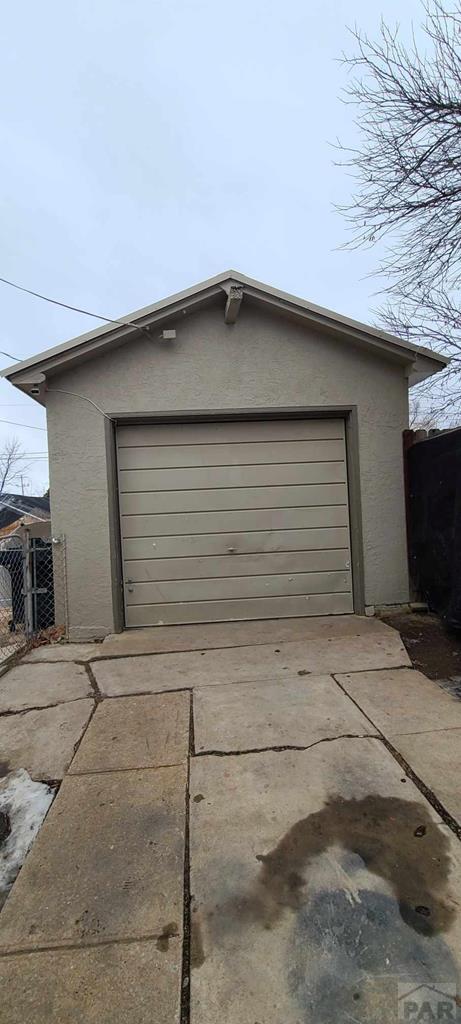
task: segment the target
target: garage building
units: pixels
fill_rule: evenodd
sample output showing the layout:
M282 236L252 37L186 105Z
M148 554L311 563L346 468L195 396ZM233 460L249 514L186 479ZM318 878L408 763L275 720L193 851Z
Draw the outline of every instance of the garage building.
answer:
M53 536L65 536L69 634L72 639L98 638L120 629L167 624L351 613L408 600L402 437L408 422L408 388L446 366L446 358L230 271L7 369L4 376L47 408Z

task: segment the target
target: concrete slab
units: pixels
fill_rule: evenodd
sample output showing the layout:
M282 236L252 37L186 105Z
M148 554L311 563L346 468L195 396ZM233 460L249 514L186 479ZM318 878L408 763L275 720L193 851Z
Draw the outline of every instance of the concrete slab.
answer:
M22 660L22 663L65 662L88 662L101 648L102 644L90 643L61 643L63 644L43 645L32 650L26 654Z
M361 672L357 674L340 674L336 677L345 690L359 705L362 710L385 735L432 731L434 727L443 728L457 726L461 727L461 702L443 690L436 683L417 671L408 669L401 670Z
M178 764L187 758L189 738L190 698L189 693L182 692L134 697L123 697L105 701L99 705L70 768L71 774L164 766Z
M461 932L459 913L461 874L458 843L410 781L403 781L401 769L378 739L340 739L300 752L286 751L230 757L203 756L192 760L191 809L192 974L191 979L192 1017L194 1024L216 1024L226 1006L226 1024L295 1024L310 1020L325 1024L346 1020L379 1024L395 1024L398 1014L398 982L418 984L439 979L457 984L460 966Z
M141 656L92 663L94 675L102 692L110 697L129 693L156 692L231 682L250 682L282 679L301 673L329 674L335 672L382 668L410 664L408 656L396 631L391 630L388 636L347 637L340 639L265 644L244 647Z
M79 665L71 664L63 665L59 664L53 665L43 664L33 665L20 664L9 670L0 680L0 712L20 710L37 707L44 707L81 698L92 696L93 692L84 667Z
M279 642L308 639L339 638L352 636L387 635L391 632L390 627L372 617L346 615L342 616L327 616L202 624L133 629L107 636L95 652L95 657L139 655L143 654L240 646L271 643L275 636Z
M342 692L330 676L309 676L283 683L283 700L280 683L226 685L197 688L194 692L194 730L196 751L243 751L279 746L307 746L326 738L347 734L364 735L373 731L368 721Z
M26 712L0 717L0 746L2 765L9 771L24 767L34 780L56 780L62 778L72 759L75 748L87 724L94 706L94 700L82 699L39 710Z
M181 936L182 924L183 877L186 772L182 766L86 776L67 776L7 901L0 917L0 947L5 951L74 945L86 945L118 939L150 937L174 932Z
M421 733L414 735L399 735L389 737L393 744L424 783L435 795L450 814L461 824L461 728L455 728Z
M172 939L158 949L158 940L138 943L107 945L98 948L44 951L27 955L10 956L0 959L0 984L2 991L1 1020L9 1024L116 1024L178 1024L181 974L181 947L178 939Z

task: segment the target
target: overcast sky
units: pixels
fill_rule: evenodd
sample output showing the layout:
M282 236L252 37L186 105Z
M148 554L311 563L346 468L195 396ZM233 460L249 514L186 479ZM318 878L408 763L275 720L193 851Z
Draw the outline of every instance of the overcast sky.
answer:
M346 73L336 59L352 45L346 26L355 24L375 34L381 14L392 23L403 16L399 0L231 0L82 0L72 5L56 0L28 0L2 8L0 203L2 220L0 274L64 301L110 316L123 315L230 267L365 322L371 318L377 284L366 276L376 266L377 252L338 252L348 233L333 205L348 200L352 183L345 170L334 166L333 141L354 142L354 111L339 100ZM1 348L22 359L92 328L98 323L1 286ZM43 410L3 381L0 385L0 418L44 428ZM0 423L0 449L7 437L18 436L28 453L46 453L46 432ZM29 472L31 493L42 493L48 482L46 459L36 457ZM421 22L421 4L407 0L404 9L405 25ZM0 367L11 362L1 355Z

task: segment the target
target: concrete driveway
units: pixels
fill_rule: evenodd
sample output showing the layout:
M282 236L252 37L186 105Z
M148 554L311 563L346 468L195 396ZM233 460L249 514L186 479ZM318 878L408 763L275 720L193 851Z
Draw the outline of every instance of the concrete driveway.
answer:
M0 679L0 745L5 771L26 768L35 780L64 780L0 915L0 1021L9 1024L215 1024L330 1024L346 1021L386 1024L398 1020L456 1020L461 958L461 890L460 831L461 702L413 669L397 632L374 619L351 617L163 628L109 637L104 643L40 648Z

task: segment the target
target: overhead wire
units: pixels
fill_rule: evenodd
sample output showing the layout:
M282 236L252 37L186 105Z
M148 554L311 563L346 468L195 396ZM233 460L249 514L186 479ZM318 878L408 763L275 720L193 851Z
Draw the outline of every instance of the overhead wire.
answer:
M0 354L1 354L15 361L21 362L22 361L22 357L17 357L5 351L1 350L0 349Z
M28 424L20 423L12 421L5 419L0 419L0 423L4 423L16 426L39 430L46 432L46 428L41 427Z
M0 276L0 282L8 286L42 300L72 311L80 313L108 323L120 326L129 327L143 332L150 338L150 333L146 327L132 321L110 318L97 314L91 312L87 310L55 299L21 285L9 279ZM59 389L48 389L50 390L82 399L90 404L107 419L111 418L93 401L85 396L72 392L66 391ZM46 432L45 428L37 427L32 425L19 423L12 421L0 419L0 423L7 423L11 425L33 429L38 429ZM0 354L19 362L23 361L22 359L4 351L0 350Z
M19 284L11 280L4 277L0 277L0 282L22 292L63 308L112 324L126 327L128 326L134 329L142 331L151 337L148 330L145 326L139 324L131 321L107 317L67 303L55 299ZM11 356L7 356L15 360L19 357Z
M86 396L80 394L75 392L62 389L58 388L46 388L46 393L58 393L66 395L83 400L91 405L105 418L110 421L112 418L96 403L91 399Z

